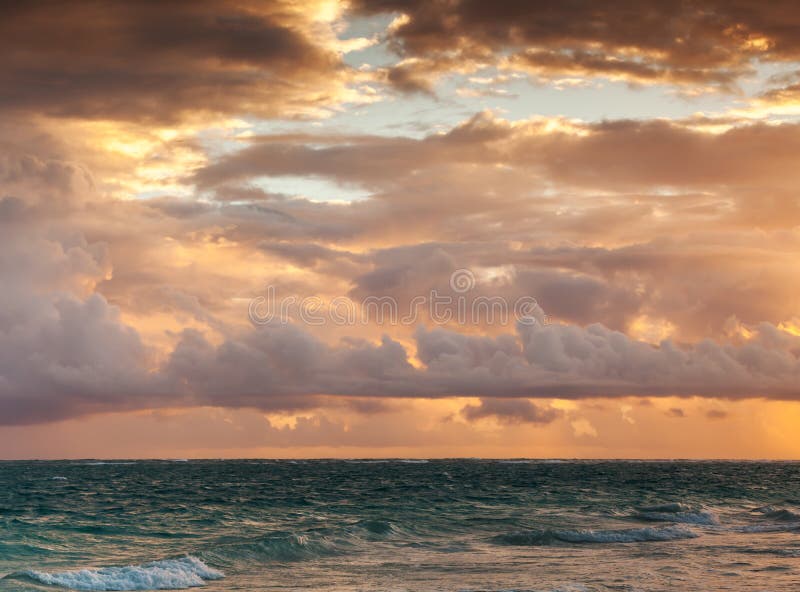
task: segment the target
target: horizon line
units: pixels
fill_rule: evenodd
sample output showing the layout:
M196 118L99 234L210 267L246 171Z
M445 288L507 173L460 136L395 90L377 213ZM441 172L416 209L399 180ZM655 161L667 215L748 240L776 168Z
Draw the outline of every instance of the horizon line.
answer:
M394 461L398 462L409 461L413 462L428 461L499 461L542 462L550 461L569 462L754 462L774 462L793 463L800 462L800 458L699 457L649 458L625 457L470 457L444 457L236 457L224 458L202 457L166 457L162 458L108 457L21 458L0 458L0 463L27 462L171 462L202 462L268 461L272 462L289 461L336 461L340 462L355 461Z

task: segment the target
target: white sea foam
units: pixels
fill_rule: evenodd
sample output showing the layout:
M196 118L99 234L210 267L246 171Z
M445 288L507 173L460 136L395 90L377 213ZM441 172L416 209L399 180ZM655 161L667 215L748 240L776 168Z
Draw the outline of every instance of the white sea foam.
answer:
M37 571L26 571L25 575L42 583L78 590L98 591L159 590L172 590L203 586L206 580L214 580L223 578L224 574L194 557L189 556L182 558L150 562L142 565L119 567L109 567L49 573Z

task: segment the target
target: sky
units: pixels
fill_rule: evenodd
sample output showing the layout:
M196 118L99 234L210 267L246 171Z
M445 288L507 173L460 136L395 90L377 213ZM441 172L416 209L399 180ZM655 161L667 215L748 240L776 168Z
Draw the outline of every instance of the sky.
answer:
M0 8L0 458L485 457L614 458L800 458L800 11L792 1L627 1L436 0L75 2L7 3Z

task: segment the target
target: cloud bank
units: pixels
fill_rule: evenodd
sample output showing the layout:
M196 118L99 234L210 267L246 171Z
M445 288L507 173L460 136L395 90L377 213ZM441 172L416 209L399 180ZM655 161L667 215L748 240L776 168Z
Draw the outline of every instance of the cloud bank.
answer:
M55 17L55 3L4 6L0 23L0 426L28 425L118 411L216 407L299 414L338 402L369 416L389 400L475 397L453 413L468 423L543 429L568 415L538 400L655 397L800 399L800 302L797 288L800 206L797 195L800 124L788 114L796 105L796 75L763 77L759 67L795 66L800 57L789 4L723 3L485 3L461 2L321 2L312 9L289 2L73 3ZM510 71L545 79L564 76L665 85L685 90L734 92L752 73L764 84L724 112L658 118L612 119L504 112L469 101L453 104L423 94L449 92L446 76L511 76ZM536 323L437 324L423 314L415 325L310 326L296 317L254 328L247 318L248 303L270 285L282 297L392 298L403 309L432 290L453 295L449 280L458 269L475 274L469 298L537 299ZM437 124L391 131L375 121L426 116L417 101L431 101ZM726 412L712 407L698 416L724 420ZM595 429L580 422L575 429L588 438ZM425 91L411 98L397 91Z

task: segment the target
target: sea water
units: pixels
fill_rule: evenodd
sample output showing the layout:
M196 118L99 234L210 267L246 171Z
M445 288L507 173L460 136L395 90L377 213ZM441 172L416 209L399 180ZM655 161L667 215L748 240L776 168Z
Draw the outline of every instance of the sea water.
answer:
M419 461L327 460L301 461L244 460L240 461L0 462L0 590L143 590L205 587L209 590L282 591L406 591L797 590L800 585L800 464L772 462L676 462L444 460Z

